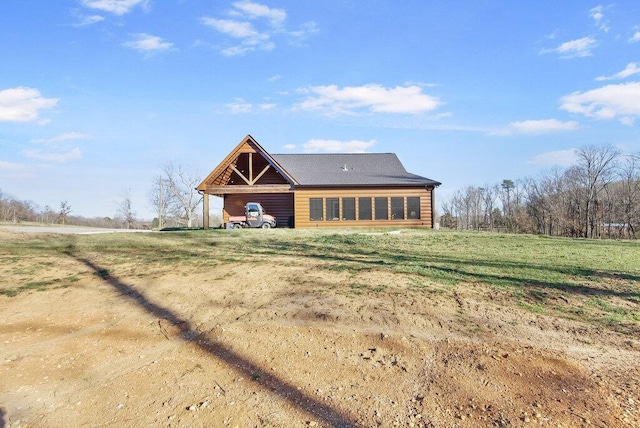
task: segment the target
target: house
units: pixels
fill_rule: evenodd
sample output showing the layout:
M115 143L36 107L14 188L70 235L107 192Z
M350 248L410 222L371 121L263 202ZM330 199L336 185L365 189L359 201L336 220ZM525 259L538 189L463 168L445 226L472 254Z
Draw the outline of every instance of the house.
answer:
M388 153L338 154L269 154L248 134L236 147L196 188L203 196L203 208L204 228L209 229L209 194L223 197L223 222L227 223L229 216L244 215L244 204L251 201L261 203L267 212L277 218L279 226L299 227L414 226L434 227L434 189L442 183L407 172L395 154Z

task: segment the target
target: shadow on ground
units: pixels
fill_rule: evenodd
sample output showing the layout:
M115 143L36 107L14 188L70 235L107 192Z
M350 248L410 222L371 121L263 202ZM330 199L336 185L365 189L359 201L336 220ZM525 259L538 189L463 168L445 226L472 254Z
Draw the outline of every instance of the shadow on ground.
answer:
M71 249L66 249L66 254L89 267L108 284L120 293L122 297L132 301L142 309L156 317L166 320L180 330L182 339L206 352L210 355L224 362L234 369L243 373L247 378L251 378L265 390L287 401L295 407L324 423L336 427L358 427L360 426L347 415L323 403L304 393L292 384L269 373L264 369L235 352L216 342L207 339L197 332L188 321L182 319L169 309L151 301L142 293L108 273L108 271L90 260L77 254ZM0 418L0 428L4 428L4 423ZM256 379L255 373L260 373L260 377Z

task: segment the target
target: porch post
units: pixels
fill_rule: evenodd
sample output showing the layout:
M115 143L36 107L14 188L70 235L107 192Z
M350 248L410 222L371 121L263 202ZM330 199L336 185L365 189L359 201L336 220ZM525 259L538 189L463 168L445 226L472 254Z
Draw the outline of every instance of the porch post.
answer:
M205 193L203 195L203 229L208 231L209 227L209 194Z
M436 227L435 222L437 217L435 201L435 186L431 188L431 227L432 229Z

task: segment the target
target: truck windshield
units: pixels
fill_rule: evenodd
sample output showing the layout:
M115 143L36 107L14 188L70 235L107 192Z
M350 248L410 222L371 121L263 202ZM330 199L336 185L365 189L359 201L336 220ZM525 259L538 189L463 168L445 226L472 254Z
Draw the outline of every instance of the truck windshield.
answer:
M260 210L258 205L254 204L251 204L247 206L247 210L250 215L254 215L256 216L259 214Z

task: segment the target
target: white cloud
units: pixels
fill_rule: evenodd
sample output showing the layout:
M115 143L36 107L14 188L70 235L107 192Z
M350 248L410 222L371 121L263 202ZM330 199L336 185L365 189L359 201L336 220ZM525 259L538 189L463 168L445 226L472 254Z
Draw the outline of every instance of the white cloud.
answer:
M25 167L23 164L19 164L0 160L0 171L21 171L25 169Z
M306 38L310 35L319 32L318 25L314 22L308 22L301 25L299 30L286 31L286 35L287 34L294 38L294 42L297 41L298 43Z
M251 22L244 22L232 20L211 18L206 17L201 19L204 24L224 34L236 39L240 39L241 45L236 45L222 49L221 52L226 56L234 56L241 55L256 49L269 50L275 47L274 43L270 39L269 33L262 33L256 30Z
M617 118L626 124L632 123L635 118L640 116L640 82L631 82L626 84L610 85L584 92L576 92L568 95L561 98L561 104L560 108L569 112L581 114L587 117L598 119L612 119Z
M139 5L144 8L146 8L148 4L148 0L81 0L81 4L87 8L99 10L121 16L130 12L135 7Z
M157 36L153 36L145 33L139 33L135 35L134 34L135 40L123 43L124 46L143 52L148 54L157 53L169 50L173 47L173 43L165 42L161 38Z
M235 44L220 48L220 52L226 56L239 56L257 50L273 50L276 46L273 38L277 35L299 40L317 31L315 23L304 23L299 31L288 31L284 26L288 15L284 9L271 8L259 3L245 0L233 3L233 9L227 14L232 19L211 17L204 17L200 18L201 23L233 39L237 40L239 44Z
M84 139L89 138L87 134L76 132L70 132L68 133L64 133L54 137L46 139L39 139L31 140L32 143L53 143L80 139Z
M250 22L243 22L232 20L205 17L200 20L205 24L218 31L235 38L246 39L251 39L268 38L268 36L262 36L258 33Z
M625 69L613 75L609 76L598 76L595 80L599 81L612 80L623 79L636 74L640 73L640 68L637 63L633 62L627 65Z
M221 50L220 52L225 56L236 56L243 55L248 52L249 52L255 49L250 47L235 46L231 46L233 47L226 48Z
M602 20L603 16L603 6L600 5L593 8L589 11L589 15L593 18L596 23L598 23Z
M25 87L17 87L0 91L0 122L24 122L33 121L38 119L40 110L45 109L52 108L57 105L58 99L48 98L43 98L37 89Z
M636 31L633 36L629 39L629 42L640 42L640 31Z
M335 85L310 87L301 89L305 92L313 94L296 107L302 110L322 110L332 113L348 113L352 114L363 109L376 113L418 114L433 110L443 104L438 98L422 93L422 88L418 86L412 86L388 88L378 84L368 84L361 86L339 88Z
M365 141L357 140L344 141L332 140L313 139L305 143L303 147L306 153L317 153L321 152L342 153L363 153L376 144L376 140Z
M79 22L74 26L81 27L92 25L103 21L106 19L103 16L99 15L91 15L87 16L80 16L79 18Z
M556 119L547 119L545 120L530 120L513 122L506 128L489 133L492 135L499 135L503 136L529 134L543 134L564 131L570 131L578 129L578 123L574 121L563 122Z
M608 22L604 18L604 7L600 5L593 8L589 10L589 15L594 21L598 28L606 33L609 31Z
M563 43L556 48L550 49L545 49L540 52L541 54L552 53L559 53L563 59L564 58L587 57L592 55L592 51L597 45L597 41L591 37L583 37L583 38L570 41Z
M577 160L577 155L575 149L570 149L566 150L549 152L538 155L531 159L528 163L533 164L547 166L570 166L574 164Z
M253 104L249 103L242 99L237 99L232 103L225 104L231 113L236 114L243 114L250 113L253 108Z
M34 174L32 170L27 165L5 161L0 160L0 177L14 179L26 179L33 178Z
M237 10L232 13L243 15L250 19L266 18L273 27L281 27L286 19L287 15L285 10L281 9L273 9L261 4L248 1L240 1L233 4Z
M274 109L277 105L278 104L270 103L263 103L265 104L260 104L259 107L262 110L270 110Z
M289 150L293 150L297 148L298 147L294 144L287 144L283 146L283 148Z
M76 159L80 159L82 156L81 150L76 147L65 153L48 152L44 152L41 150L33 149L23 151L24 155L30 158L41 160L61 163Z

